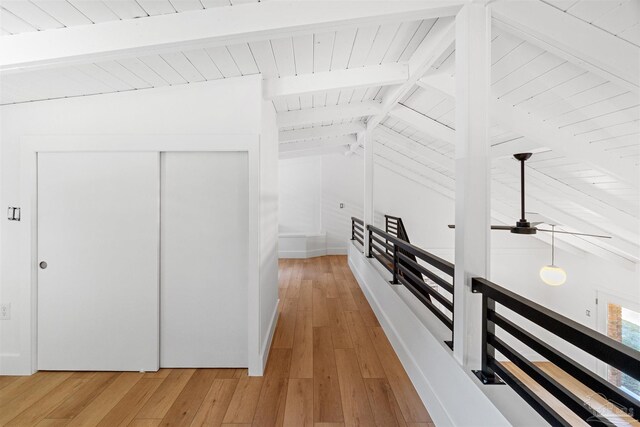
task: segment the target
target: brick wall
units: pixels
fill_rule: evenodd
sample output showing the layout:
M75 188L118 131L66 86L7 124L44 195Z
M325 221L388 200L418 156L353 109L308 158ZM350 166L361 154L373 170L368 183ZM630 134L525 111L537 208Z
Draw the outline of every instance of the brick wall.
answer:
M608 312L607 335L611 338L619 342L622 340L622 306L615 304L608 304ZM621 374L617 369L611 368L608 371L608 381L618 387L621 385Z

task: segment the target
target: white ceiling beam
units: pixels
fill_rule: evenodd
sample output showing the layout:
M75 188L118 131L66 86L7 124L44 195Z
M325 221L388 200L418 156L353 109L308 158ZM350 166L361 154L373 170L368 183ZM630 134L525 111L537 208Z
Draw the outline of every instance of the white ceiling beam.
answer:
M373 130L387 115L407 92L413 88L419 78L421 78L425 73L442 55L451 45L455 39L455 21L453 17L444 17L437 20L427 35L410 58L409 63L409 76L406 82L388 93L382 103L382 111L378 114L370 118L367 122L367 126L369 130Z
M629 89L640 92L640 48L628 42L547 4L540 1L502 1L492 3L492 15L497 26L512 33L542 48L601 76L607 80L616 82Z
M264 99L270 99L287 96L319 93L334 90L354 89L364 87L391 85L403 83L409 78L409 68L407 64L399 63L386 64L348 69L297 75L271 79L266 80L264 84Z
M635 188L639 188L640 176L637 168L631 163L612 156L606 152L573 136L571 132L551 126L534 118L524 110L509 104L502 100L491 98L490 109L492 121L526 138L542 147L546 147L563 156L584 162ZM433 74L421 78L419 85L436 89L443 93L453 97L456 95L452 76L444 74Z
M279 149L280 153L287 153L304 151L313 150L321 148L345 146L356 143L356 135L346 135L333 138L320 139L285 143L279 143Z
M292 127L332 121L335 121L377 114L380 110L380 103L373 101L354 103L348 104L305 109L281 112L277 113L277 121L278 127Z
M348 123L335 125L306 128L294 130L280 131L279 134L279 139L280 143L284 143L296 141L301 141L313 139L329 138L353 134L364 130L366 126L361 122L352 122Z
M330 31L367 25L409 21L454 15L466 0L389 1L288 1L261 2L231 7L221 7L173 14L159 15L137 19L128 19L91 25L77 26L49 31L25 33L0 38L0 71L27 69L73 63L92 62L141 54L159 53L179 49L226 45L276 38Z

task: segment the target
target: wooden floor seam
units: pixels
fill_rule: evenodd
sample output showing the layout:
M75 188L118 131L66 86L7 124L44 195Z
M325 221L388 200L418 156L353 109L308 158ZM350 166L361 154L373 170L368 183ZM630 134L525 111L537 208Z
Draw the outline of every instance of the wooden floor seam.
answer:
M327 256L308 259L282 259L279 265L279 316L264 377L248 377L246 369L162 369L157 372L40 372L28 377L0 376L0 426L126 426L139 427L172 426L251 426L332 427L367 426L390 427L396 426L426 427L434 424L349 268L345 256Z

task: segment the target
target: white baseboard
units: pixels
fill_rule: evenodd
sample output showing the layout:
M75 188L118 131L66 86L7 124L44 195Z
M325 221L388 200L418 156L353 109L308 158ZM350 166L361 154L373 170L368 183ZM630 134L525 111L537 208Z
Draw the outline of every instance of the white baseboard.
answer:
M271 319L269 327L267 333L266 338L263 343L261 351L262 373L264 373L268 359L269 353L274 335L277 323L278 317L278 309L280 300L278 299L273 313Z
M327 248L326 253L326 255L348 255L348 248L346 247L335 247L333 248Z
M316 249L314 250L287 251L281 250L278 254L281 259L285 258L292 259L302 259L315 257L327 255L327 249Z
M25 370L25 361L20 354L16 353L6 353L4 354L0 354L0 376L8 375L23 376L28 375L32 375L32 372L28 369Z
M352 245L349 252L349 265L415 388L436 425L451 426L507 426L511 424L474 382L470 372L468 372L455 361L450 350L442 343L442 337L435 335L425 326L424 319L419 319L400 295L401 287L391 286L370 261Z

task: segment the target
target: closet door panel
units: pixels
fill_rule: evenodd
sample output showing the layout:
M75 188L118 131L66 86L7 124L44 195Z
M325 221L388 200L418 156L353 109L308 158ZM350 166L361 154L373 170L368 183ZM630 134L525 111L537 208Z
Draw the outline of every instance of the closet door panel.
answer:
M38 154L38 370L157 371L159 363L159 153L107 152L59 152Z
M161 318L160 360L163 367L247 367L248 231L248 158L246 152L168 152L161 155Z

